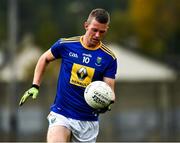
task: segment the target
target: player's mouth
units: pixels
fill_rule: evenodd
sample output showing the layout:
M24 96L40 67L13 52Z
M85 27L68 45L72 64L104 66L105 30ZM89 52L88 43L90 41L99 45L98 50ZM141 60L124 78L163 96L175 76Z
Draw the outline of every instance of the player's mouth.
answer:
M94 42L99 42L101 40L94 38L91 40Z

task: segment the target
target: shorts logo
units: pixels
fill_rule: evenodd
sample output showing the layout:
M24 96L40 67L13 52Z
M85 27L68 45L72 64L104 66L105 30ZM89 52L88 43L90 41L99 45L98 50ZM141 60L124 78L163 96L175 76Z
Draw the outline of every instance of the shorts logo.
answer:
M51 119L50 120L51 125L52 124L55 123L56 119L55 117Z
M94 68L88 67L83 65L77 64L74 63L72 68L70 82L71 84L82 87L86 87L87 85L91 83L95 70Z

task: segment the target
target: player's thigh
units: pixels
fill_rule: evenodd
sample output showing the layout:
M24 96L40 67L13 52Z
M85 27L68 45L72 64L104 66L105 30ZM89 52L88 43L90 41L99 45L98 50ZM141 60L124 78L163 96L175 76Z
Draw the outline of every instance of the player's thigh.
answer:
M71 131L67 128L63 126L57 125L59 126L53 126L48 128L47 137L47 141L48 143L61 142L69 142L70 140L71 135Z

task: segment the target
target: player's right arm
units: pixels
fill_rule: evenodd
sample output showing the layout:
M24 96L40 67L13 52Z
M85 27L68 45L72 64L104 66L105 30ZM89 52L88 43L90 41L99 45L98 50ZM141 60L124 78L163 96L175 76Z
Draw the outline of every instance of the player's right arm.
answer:
M55 60L55 58L52 53L50 49L48 50L43 54L42 54L37 63L35 68L33 82L32 87L25 92L21 99L19 103L20 106L24 104L23 103L27 100L25 99L28 99L28 97L32 96L33 99L37 99L36 98L39 92L39 87L41 83L43 75L47 66L49 63L50 62L54 60Z
M35 68L33 82L33 84L40 86L42 79L44 73L46 68L49 63L50 62L54 60L55 60L55 58L51 52L50 48L48 51L47 51L42 55L41 56L39 59Z

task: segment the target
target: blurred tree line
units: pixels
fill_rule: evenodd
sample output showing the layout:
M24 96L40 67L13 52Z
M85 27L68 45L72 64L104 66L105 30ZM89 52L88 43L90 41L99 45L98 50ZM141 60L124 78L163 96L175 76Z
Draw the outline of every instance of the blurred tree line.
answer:
M113 0L109 1L99 0L84 1L80 0L41 0L36 1L30 0L18 0L18 18L19 28L18 37L19 42L25 34L29 33L33 34L37 44L45 50L49 48L59 37L68 37L76 35L80 35L84 33L83 23L86 19L90 11L94 8L99 7L107 9L111 15L111 23L109 31L106 37L107 41L108 41L120 44L128 48L169 63L178 69L180 69L180 30L180 4L179 0ZM7 40L7 25L8 0L0 0L0 44Z

